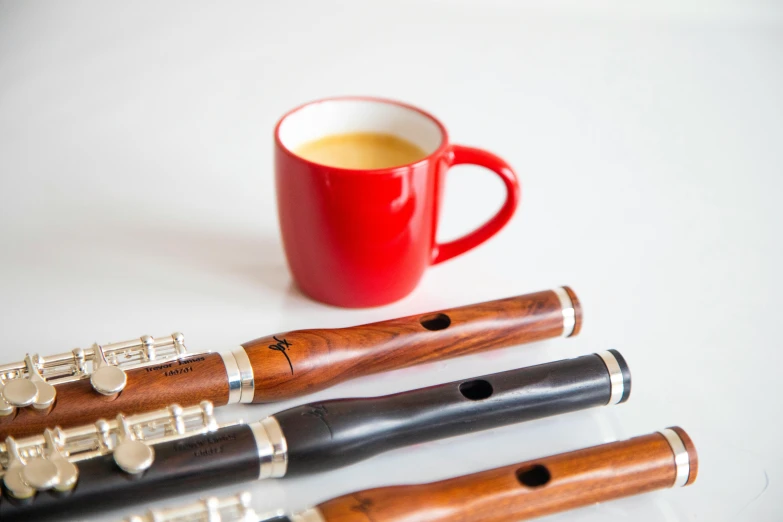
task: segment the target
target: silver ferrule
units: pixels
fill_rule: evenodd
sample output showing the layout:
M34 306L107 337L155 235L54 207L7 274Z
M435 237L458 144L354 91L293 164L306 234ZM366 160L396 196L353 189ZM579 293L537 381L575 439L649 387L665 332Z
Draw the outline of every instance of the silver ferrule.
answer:
M320 511L316 508L310 508L306 510L293 515L291 518L292 522L326 522L326 520Z
M273 415L262 420L249 424L256 441L260 464L259 479L274 478L283 477L287 470L287 461L288 457L286 440L281 428L277 420Z
M223 361L227 376L229 391L229 395L227 404L236 404L241 402L241 374L235 357L233 352L221 352L220 355Z
M621 401L625 391L624 386L624 380L621 367L615 356L609 351L605 351L596 354L602 359L608 371L610 379L610 397L607 405L613 405L617 404Z
M224 352L220 353L222 359L226 370L229 388L229 396L227 404L248 403L252 403L254 392L254 375L252 366L244 348L241 346L229 352Z
M563 321L563 328L562 337L568 337L573 334L576 324L575 309L572 301L566 290L562 287L554 288L553 290L560 302Z
M668 428L660 432L666 439L673 452L676 469L676 475L672 487L681 487L686 485L688 481L690 473L690 457L684 443L676 431Z
M240 403L252 403L255 390L254 383L254 375L253 368L245 349L241 346L231 351L233 354L240 372L241 392Z

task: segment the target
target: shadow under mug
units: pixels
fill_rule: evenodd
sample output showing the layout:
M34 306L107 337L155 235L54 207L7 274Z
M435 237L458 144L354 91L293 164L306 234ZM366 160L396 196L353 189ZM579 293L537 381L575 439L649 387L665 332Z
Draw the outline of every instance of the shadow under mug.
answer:
M286 257L295 281L302 291L318 301L344 307L366 307L387 304L406 296L414 289L428 266L440 263L474 248L498 232L511 218L518 204L520 191L516 175L507 163L490 152L450 143L444 125L425 111L396 101L362 97L341 97L315 101L294 109L282 117L275 128L275 172L278 212ZM497 173L505 185L507 196L500 210L486 223L461 238L445 243L436 242L436 232L446 173L450 166L473 163ZM417 145L428 154L425 158L408 165L374 170L345 169L318 164L301 157L295 152L302 144L327 136L354 132L371 132L395 135Z

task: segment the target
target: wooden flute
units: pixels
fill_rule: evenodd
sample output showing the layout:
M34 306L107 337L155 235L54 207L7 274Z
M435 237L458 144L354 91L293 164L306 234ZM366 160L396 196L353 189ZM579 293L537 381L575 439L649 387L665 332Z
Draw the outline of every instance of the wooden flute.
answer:
M157 340L147 336L131 341L75 350L49 357L29 355L21 362L0 366L0 439L40 433L46 428L76 426L121 413L128 414L152 410L176 403L188 407L206 399L216 406L237 403L265 403L287 399L314 392L352 378L458 356L561 336L575 336L581 328L582 310L576 295L567 286L552 290L347 328L295 330L257 339L225 352L187 353L181 333Z
M348 494L325 502L299 513L287 514L283 510L259 516L252 508L248 493L226 498L213 497L190 505L150 511L146 514L129 517L125 522L206 522L219 519L223 522L508 522L526 520L589 505L666 488L684 486L695 482L698 470L698 458L693 442L685 431L676 426L656 433L561 454L428 484L382 487Z
M66 513L71 516L210 487L218 487L245 481L302 475L350 465L388 450L588 408L620 403L628 399L631 387L629 369L619 352L609 351L380 397L329 400L291 408L256 422L217 426L208 403L189 408L171 407L165 410L134 415L74 428L49 430L42 435L18 439L8 438L0 448L0 460L3 464L3 494L0 498L0 521L60 519Z

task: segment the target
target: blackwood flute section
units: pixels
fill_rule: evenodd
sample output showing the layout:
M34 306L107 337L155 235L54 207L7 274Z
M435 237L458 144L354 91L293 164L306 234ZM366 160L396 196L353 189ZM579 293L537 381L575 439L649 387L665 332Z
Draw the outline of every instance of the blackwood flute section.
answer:
M510 522L530 519L592 504L666 488L688 485L696 479L698 468L697 452L689 436L679 426L621 442L615 442L429 484L383 487L344 495L297 514L287 515L283 510L261 516L251 508L251 497L247 493L225 498L214 497L185 506L156 510L129 518L124 522L249 522Z
M571 337L581 329L582 311L577 297L567 286L546 291L348 328L297 330L260 338L225 353L188 353L181 333L156 340L146 335L137 340L76 350L48 357L31 355L21 362L0 366L0 438L41 433L45 428L76 426L121 413L129 414L157 409L175 403L188 407L206 399L216 406L234 403L264 403L288 399L320 390L352 378L432 361L560 336Z
M257 479L293 476L341 467L396 448L558 414L626 401L631 386L628 368L620 353L609 351L381 397L331 400L288 409L258 422L208 429L215 423L207 406L184 408L172 407L166 411L119 418L108 426L72 428L32 438L6 440L1 457L5 467L4 493L0 499L0 520L45 520L154 498ZM155 438L137 437L137 433L145 434L145 428L159 428ZM85 435L96 432L98 444L90 446ZM69 468L62 463L74 464L77 476ZM161 432L160 425L172 427Z

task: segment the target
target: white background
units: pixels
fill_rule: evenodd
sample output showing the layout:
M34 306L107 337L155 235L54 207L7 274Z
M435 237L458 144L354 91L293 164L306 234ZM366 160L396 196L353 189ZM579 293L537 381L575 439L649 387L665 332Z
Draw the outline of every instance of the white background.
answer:
M91 344L183 330L191 350L219 350L262 335L296 328L346 326L570 284L584 302L585 323L582 335L353 381L317 395L323 397L382 394L616 347L626 356L634 376L633 393L627 405L545 420L389 453L343 470L304 479L250 484L257 508L302 508L350 491L376 485L435 480L681 424L691 433L701 453L701 474L696 484L559 515L553 521L783 520L783 491L781 298L783 291L780 195L783 191L783 12L778 2L601 3L588 8L577 2L355 2L1 2L0 15L0 361L11 362L28 352L53 353ZM385 95L421 106L445 121L455 142L489 148L514 164L523 185L523 203L508 227L482 247L429 271L413 295L387 308L341 310L312 302L292 288L278 234L272 176L272 127L283 111L310 99L341 94ZM440 235L445 240L470 230L494 212L504 195L500 182L482 170L462 167L450 173ZM228 408L219 417L255 419L292 404ZM126 509L89 520L114 521L134 510Z

